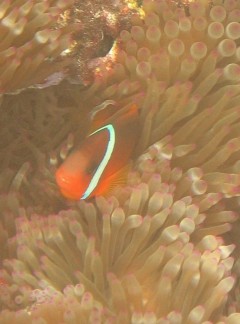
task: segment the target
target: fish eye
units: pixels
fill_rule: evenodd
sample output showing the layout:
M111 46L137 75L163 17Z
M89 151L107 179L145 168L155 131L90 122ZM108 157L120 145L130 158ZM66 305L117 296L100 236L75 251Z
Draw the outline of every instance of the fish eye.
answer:
M86 169L86 173L89 175L93 175L95 172L97 168L97 166L98 165L94 164L90 166Z

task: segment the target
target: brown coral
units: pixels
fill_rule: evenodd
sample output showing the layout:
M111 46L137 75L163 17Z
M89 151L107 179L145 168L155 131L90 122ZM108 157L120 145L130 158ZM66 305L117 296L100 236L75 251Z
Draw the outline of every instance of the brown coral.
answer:
M132 15L137 13L136 0L128 1L123 0L119 1L106 0L102 1L97 0L85 1L77 0L71 8L67 11L67 15L62 19L68 24L72 22L81 23L82 27L81 33L75 34L74 39L74 46L71 47L68 52L73 64L72 69L70 69L69 78L73 80L87 84L93 82L93 71L97 69L100 63L104 64L105 68L109 68L114 62L114 57L111 52L113 51L115 41L121 31L122 30L129 29L131 25L130 20Z

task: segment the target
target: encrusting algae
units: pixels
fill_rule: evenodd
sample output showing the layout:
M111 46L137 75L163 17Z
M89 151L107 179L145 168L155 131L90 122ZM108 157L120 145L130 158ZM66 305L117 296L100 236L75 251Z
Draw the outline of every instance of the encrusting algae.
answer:
M234 324L240 322L239 285L239 254L238 250L239 228L238 218L240 185L239 164L240 137L239 112L240 84L239 50L240 28L239 20L240 2L231 0L206 2L200 0L189 4L186 11L174 2L159 0L144 0L142 9L145 17L133 16L131 31L122 31L113 49L117 54L113 69L97 68L95 83L87 90L81 92L84 105L89 101L91 107L107 100L116 101L121 108L134 101L141 109L140 115L142 130L133 167L125 186L116 188L110 197L98 196L96 200L68 203L56 195L57 189L52 184L50 196L54 207L49 211L50 198L44 202L44 194L37 205L37 189L41 179L45 179L48 188L52 180L50 175L58 165L58 154L62 139L48 149L34 141L37 152L54 151L49 164L42 160L31 180L23 173L13 179L20 185L1 198L2 219L0 229L2 266L0 276L3 282L0 286L0 323L180 323L184 324L209 323L225 323ZM70 138L62 145L61 159L65 158L74 141ZM11 177L1 173L1 177L9 185ZM37 184L30 194L30 182ZM74 123L69 114L68 126ZM75 100L67 107L75 107ZM6 168L11 163L5 160ZM41 93L50 93L50 89Z

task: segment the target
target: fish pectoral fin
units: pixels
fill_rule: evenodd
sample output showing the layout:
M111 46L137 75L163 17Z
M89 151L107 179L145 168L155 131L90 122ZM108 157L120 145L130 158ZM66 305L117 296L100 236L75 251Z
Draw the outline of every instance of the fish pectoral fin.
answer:
M121 186L125 184L126 184L127 179L129 171L130 171L132 164L130 161L129 163L120 169L108 178L109 184L109 186L106 192L105 196L109 196L112 193L113 189L117 187L117 186Z

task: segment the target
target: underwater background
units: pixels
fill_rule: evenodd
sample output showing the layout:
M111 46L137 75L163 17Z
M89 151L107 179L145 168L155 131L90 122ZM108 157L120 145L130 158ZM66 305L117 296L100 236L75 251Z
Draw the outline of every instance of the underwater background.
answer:
M30 1L14 0L0 3L0 151L0 323L42 323L181 323L185 324L208 323L240 323L239 274L240 131L240 0L186 1L148 0L141 1L107 0L103 1L59 0ZM55 180L55 172L73 148L83 141L91 128L91 113L98 107L114 104L118 110L125 109L133 103L139 108L140 134L125 181L104 196L100 195L90 200L72 201L65 199L61 194Z

